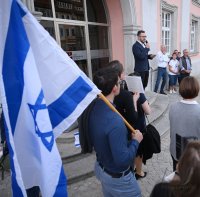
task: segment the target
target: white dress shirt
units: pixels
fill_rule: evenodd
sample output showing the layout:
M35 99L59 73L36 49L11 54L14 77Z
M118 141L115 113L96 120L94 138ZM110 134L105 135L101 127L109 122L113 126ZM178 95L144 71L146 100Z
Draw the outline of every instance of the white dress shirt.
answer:
M167 67L169 60L169 58L167 54L164 54L160 51L159 51L156 56L157 61L158 65L158 67L165 68Z

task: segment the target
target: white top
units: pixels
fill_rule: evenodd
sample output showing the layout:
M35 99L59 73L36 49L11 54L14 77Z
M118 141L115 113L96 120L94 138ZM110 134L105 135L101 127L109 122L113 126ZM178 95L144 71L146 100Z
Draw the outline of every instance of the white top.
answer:
M171 59L169 63L169 67L171 67L171 68L174 72L178 72L179 68L179 61L177 59L173 60L175 59ZM169 69L169 74L172 75L178 75L173 73L172 73Z
M194 100L181 100L180 102L187 104L198 104L198 102Z
M167 54L164 54L160 51L159 51L156 56L157 61L158 65L158 67L165 68L167 67L169 60L169 58Z

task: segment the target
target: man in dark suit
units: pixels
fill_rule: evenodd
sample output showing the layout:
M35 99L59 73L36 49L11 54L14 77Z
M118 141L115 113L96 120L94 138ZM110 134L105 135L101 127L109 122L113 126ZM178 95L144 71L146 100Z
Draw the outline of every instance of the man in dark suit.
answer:
M141 77L144 89L147 87L149 75L149 64L148 59L151 59L151 56L148 56L148 52L150 51L150 46L146 39L147 35L146 37L145 31L141 30L137 33L138 40L133 44L132 49L133 54L135 59L135 66L134 71L138 73Z

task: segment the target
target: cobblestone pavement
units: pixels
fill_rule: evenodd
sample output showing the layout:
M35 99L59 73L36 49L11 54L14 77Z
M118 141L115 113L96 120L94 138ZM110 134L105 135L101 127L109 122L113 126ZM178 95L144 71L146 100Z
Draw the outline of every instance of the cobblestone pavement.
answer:
M143 168L147 173L147 177L138 181L142 191L142 196L144 197L148 197L150 194L154 185L162 180L165 174L167 175L171 173L172 171L172 164L171 157L169 153L169 133L167 133L162 139L162 150L160 154L154 155L152 159L147 161L147 165ZM69 197L101 197L102 195L100 182L94 177L92 177L88 179L72 185L68 186L68 189Z

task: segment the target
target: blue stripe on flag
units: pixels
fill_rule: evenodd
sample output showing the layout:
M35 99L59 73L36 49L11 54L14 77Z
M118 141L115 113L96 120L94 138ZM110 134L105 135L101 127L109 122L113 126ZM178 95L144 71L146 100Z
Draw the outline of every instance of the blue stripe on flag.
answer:
M65 197L69 196L67 194L67 189L66 191L67 186L67 182L63 167L61 167L61 170L59 179L57 187L55 193L53 197Z
M11 181L12 179L12 187L13 197L17 196L18 197L23 197L23 194L20 187L17 182L16 178L16 174L14 164L13 157L14 159L14 152L10 144L10 141L8 140L6 141L9 149L10 165L12 171L11 175L12 177ZM9 135L8 128L5 120L4 122L6 137L6 139L9 139Z
M5 46L3 61L3 67L2 71L5 89L6 98L7 100L8 110L12 132L14 134L16 124L19 111L21 104L24 86L24 79L23 72L24 62L28 51L30 46L28 40L22 20L22 16L26 13L19 7L16 1L12 2L11 12L8 30Z
M92 89L84 80L81 76L76 79L76 80L58 99L48 106L49 113L52 125L53 129L54 128L71 114L79 104L87 95L88 93L92 91Z

